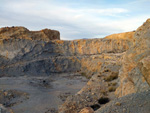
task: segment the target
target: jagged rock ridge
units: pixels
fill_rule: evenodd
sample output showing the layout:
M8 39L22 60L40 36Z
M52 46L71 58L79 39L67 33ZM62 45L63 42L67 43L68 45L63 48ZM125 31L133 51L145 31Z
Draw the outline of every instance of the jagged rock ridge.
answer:
M0 29L0 39L22 39L37 40L49 41L52 40L60 40L60 33L57 31L56 30L44 29L40 31L30 31L26 28L22 27L16 27L12 26L14 27L5 27Z

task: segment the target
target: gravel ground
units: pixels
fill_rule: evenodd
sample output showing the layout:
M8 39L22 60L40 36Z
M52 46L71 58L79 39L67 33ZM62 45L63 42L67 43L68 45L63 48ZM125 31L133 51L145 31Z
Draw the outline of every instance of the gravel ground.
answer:
M19 77L4 77L0 78L0 89L3 95L0 95L1 96L0 99L5 101L6 99L7 101L7 105L12 105L10 106L4 106L12 109L14 113L57 113L57 110L60 104L61 105L63 103L68 96L73 95L76 93L86 84L87 80L86 78L77 74L56 74L58 75L53 75L41 77L36 77L30 76L32 77L27 76ZM7 92L10 96L6 96ZM0 104L4 104L1 100ZM20 95L18 97L18 91ZM27 97L24 96L26 93ZM13 93L11 93L12 91L13 89Z

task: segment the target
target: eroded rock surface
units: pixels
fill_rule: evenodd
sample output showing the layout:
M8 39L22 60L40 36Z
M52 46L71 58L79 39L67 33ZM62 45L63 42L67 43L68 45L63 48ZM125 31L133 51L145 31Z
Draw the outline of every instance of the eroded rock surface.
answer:
M118 56L114 54L122 53L126 51L132 44L131 40L119 39L118 40L112 39L92 39L86 40L64 41L51 41L47 42L38 40L18 39L3 39L1 40L0 49L0 58L1 56L0 65L0 75L2 76L35 75L48 75L51 73L73 72L83 72L88 74L86 75L91 75L100 71L101 64L105 61L116 57Z
M40 31L30 31L26 28L22 27L3 27L5 28L0 28L0 39L6 39L4 40L11 39L22 39L37 40L49 41L52 40L60 40L60 33L57 31L56 30L44 29Z
M119 97L125 96L125 95L138 92L144 91L148 89L149 89L149 85L148 86L147 82L149 83L149 64L150 44L150 19L148 19L143 25L136 30L133 41L134 44L131 47L125 54L125 55L123 59L122 67L119 73L120 81L120 85L118 89L116 91L116 95Z

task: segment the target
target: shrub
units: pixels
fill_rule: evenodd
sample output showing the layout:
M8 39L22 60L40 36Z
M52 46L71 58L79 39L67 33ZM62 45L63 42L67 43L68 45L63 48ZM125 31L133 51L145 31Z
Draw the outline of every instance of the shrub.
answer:
M109 81L110 81L114 80L118 78L118 73L116 73L112 72L110 75L105 77L104 80L108 82Z
M87 78L88 79L92 78L85 73L86 72L81 72L81 76L83 76Z
M111 85L108 89L109 92L114 92L116 89L116 87L112 86Z

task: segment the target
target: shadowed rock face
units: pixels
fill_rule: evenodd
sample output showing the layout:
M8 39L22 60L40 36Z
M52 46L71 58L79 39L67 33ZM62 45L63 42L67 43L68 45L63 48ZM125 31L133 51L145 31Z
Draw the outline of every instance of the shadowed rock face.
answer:
M104 61L109 61L111 60L112 62L116 60L118 61L122 60L119 58L123 55L121 53L125 52L132 44L131 40L126 39L92 39L86 40L64 41L49 41L47 42L39 40L17 39L1 39L0 44L0 57L1 55L0 72L1 76L7 76L34 75L47 75L51 73L73 72L81 71L85 72L89 75L96 73L100 70L100 68Z

